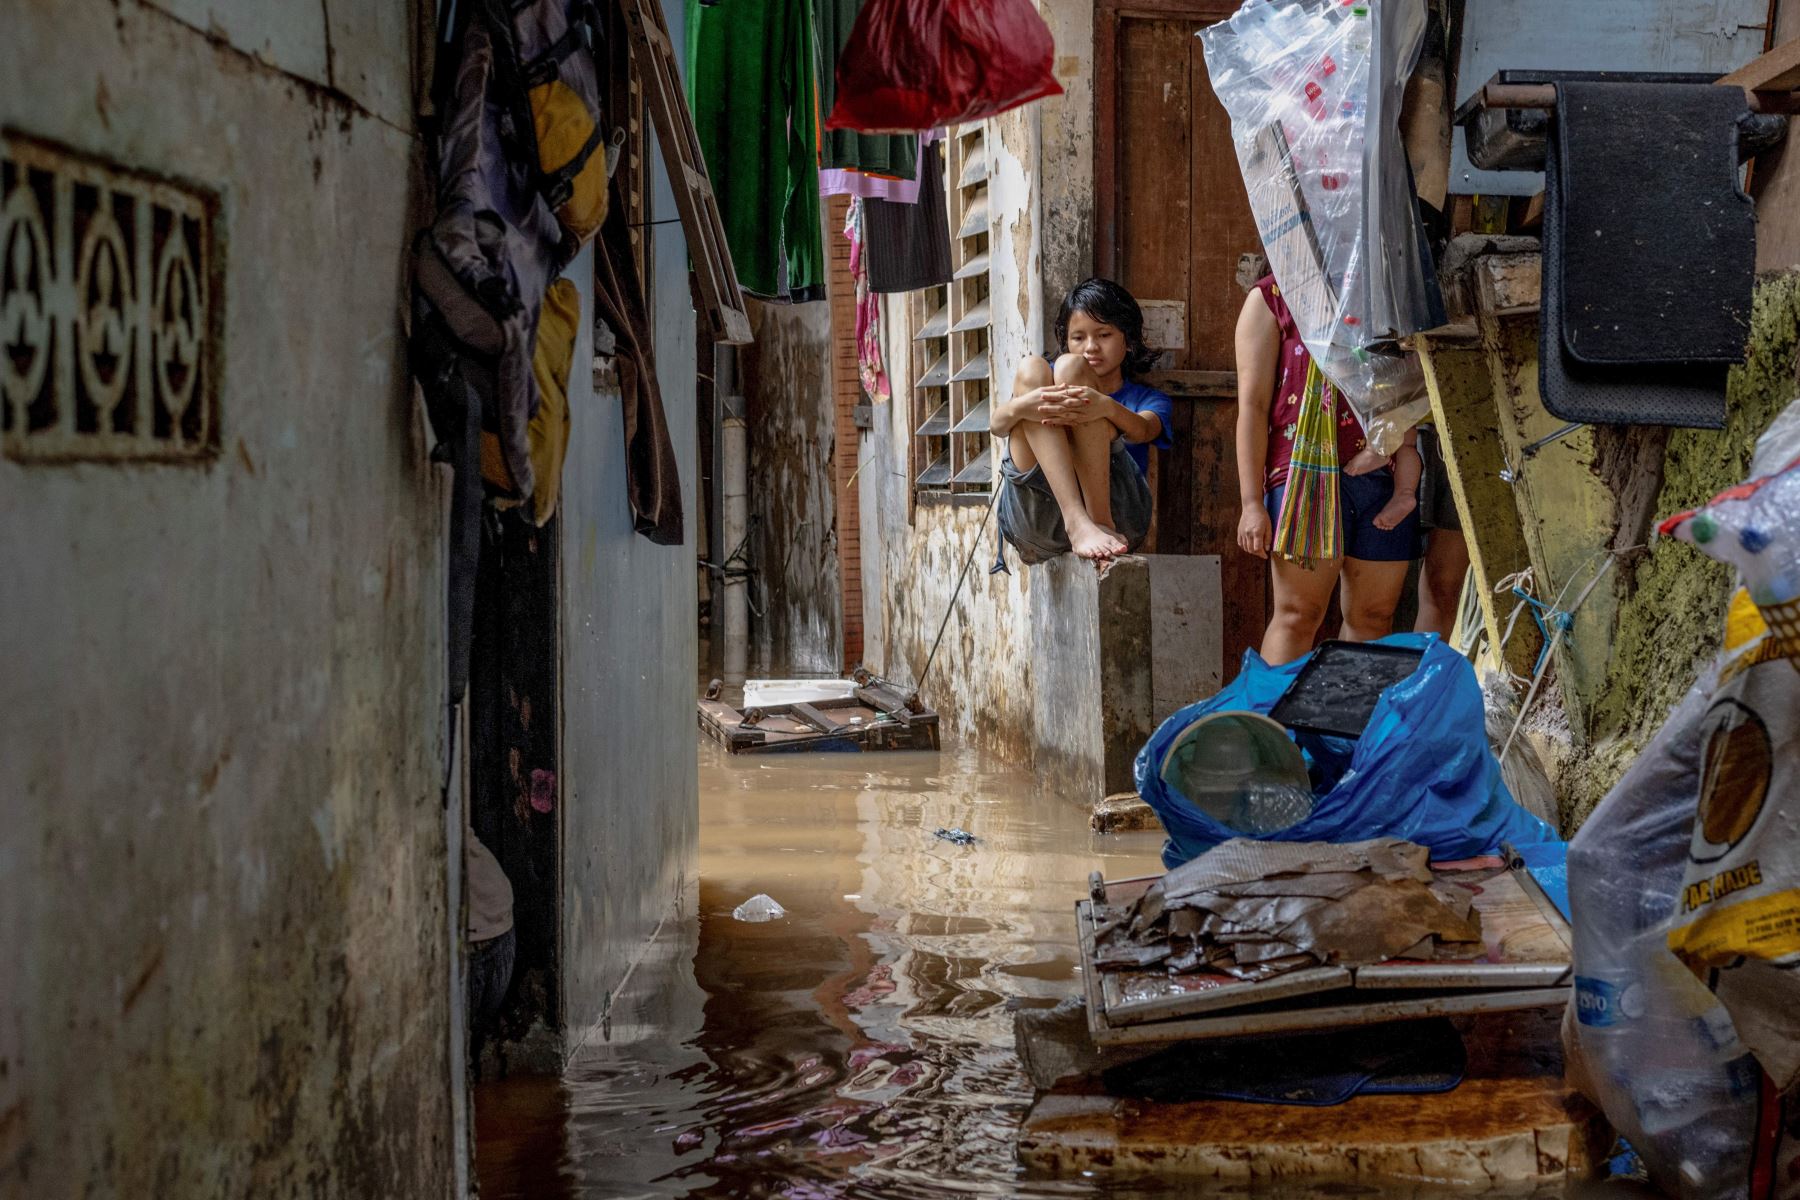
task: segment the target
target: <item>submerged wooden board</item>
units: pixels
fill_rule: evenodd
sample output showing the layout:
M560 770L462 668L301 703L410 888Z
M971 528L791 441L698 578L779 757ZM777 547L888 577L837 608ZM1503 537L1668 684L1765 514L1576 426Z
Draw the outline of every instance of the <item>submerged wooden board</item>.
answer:
M1098 1045L1168 1041L1365 1024L1411 1016L1508 1011L1565 1002L1572 976L1567 924L1535 891L1521 886L1518 872L1497 868L1438 872L1440 877L1475 889L1474 906L1482 915L1485 956L1467 961L1393 962L1358 968L1316 967L1252 984L1218 973L1171 974L1165 970L1100 971L1095 966L1096 905L1088 899L1075 906L1092 1036ZM1132 904L1157 877L1144 877L1105 884L1108 908Z
M1083 1083L1039 1094L1018 1134L1018 1160L1032 1171L1061 1178L1129 1176L1186 1177L1172 1189L1182 1194L1273 1190L1301 1195L1441 1195L1465 1185L1468 1194L1507 1195L1561 1194L1563 1182L1588 1176L1603 1163L1613 1136L1603 1117L1564 1083L1557 1013L1543 1011L1456 1018L1469 1055L1463 1083L1441 1095L1361 1095L1341 1105L1316 1108L1216 1100L1161 1102L1123 1099Z
M856 752L876 750L935 750L939 748L938 719L933 711L909 712L902 697L892 687L876 684L858 688L856 698L764 706L760 720L746 725L744 712L720 700L698 700L698 716L701 729L733 753L820 752Z

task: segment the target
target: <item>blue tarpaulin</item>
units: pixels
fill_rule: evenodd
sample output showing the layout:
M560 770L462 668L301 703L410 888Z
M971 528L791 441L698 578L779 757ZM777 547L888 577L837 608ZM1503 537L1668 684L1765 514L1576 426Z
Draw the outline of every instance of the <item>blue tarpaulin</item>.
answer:
M1482 693L1470 662L1433 635L1395 634L1382 642L1424 650L1418 669L1384 691L1360 739L1308 736L1302 741L1316 780L1314 811L1299 822L1260 840L1346 842L1394 836L1426 846L1434 860L1448 861L1499 853L1504 842L1518 848L1561 841L1553 829L1515 803L1502 780L1499 764L1486 739ZM1172 742L1196 719L1211 712L1248 711L1268 715L1307 660L1271 667L1253 652L1246 652L1240 675L1215 696L1182 709L1163 723L1138 754L1135 769L1139 793L1155 810L1169 836L1162 857L1171 868L1241 834L1200 811L1160 777L1159 768Z

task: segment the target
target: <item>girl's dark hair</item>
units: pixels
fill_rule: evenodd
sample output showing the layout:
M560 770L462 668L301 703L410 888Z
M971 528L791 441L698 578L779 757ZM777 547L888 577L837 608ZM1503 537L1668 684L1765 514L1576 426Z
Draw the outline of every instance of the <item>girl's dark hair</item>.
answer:
M1067 352L1068 326L1073 315L1079 312L1119 329L1126 339L1127 349L1123 364L1124 374L1128 376L1140 374L1154 368L1161 355L1147 346L1143 334L1144 317L1140 306L1130 293L1114 281L1091 277L1071 290L1063 301L1055 322L1055 334L1060 352Z

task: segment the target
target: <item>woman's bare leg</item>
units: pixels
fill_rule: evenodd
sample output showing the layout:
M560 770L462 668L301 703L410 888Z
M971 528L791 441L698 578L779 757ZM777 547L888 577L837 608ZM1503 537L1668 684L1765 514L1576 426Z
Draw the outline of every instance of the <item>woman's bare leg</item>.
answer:
M1342 571L1343 589L1341 599L1343 623L1340 635L1345 640L1359 642L1372 641L1392 633L1393 618L1410 566L1409 561L1383 562L1345 558Z
M1451 636L1457 617L1470 560L1466 539L1461 530L1435 529L1429 533L1420 579L1418 613L1414 628L1419 632L1434 632L1447 639Z
M1263 639L1260 654L1271 666L1290 662L1310 652L1329 606L1333 589L1337 584L1343 560L1333 560L1308 567L1271 555L1271 572L1274 596L1274 612Z

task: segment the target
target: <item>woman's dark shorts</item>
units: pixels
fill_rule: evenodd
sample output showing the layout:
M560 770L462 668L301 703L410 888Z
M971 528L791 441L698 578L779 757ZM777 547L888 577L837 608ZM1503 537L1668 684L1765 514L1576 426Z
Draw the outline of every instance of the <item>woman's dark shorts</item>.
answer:
M1017 468L1008 451L1002 458L1000 492L996 503L1000 535L1017 549L1025 564L1041 563L1071 550L1059 506L1039 465L1025 472ZM1114 529L1134 551L1148 534L1152 514L1152 500L1147 481L1126 449L1123 437L1113 440L1111 455L1111 503Z
M1417 446L1424 464L1419 491L1419 511L1423 530L1461 531L1461 522L1449 482L1438 433L1433 426L1423 425L1418 428Z
M1410 561L1420 555L1420 517L1417 507L1392 530L1382 530L1374 525L1374 518L1394 495L1394 480L1391 471L1379 470L1360 476L1338 475L1345 551L1347 557L1369 562L1393 562ZM1265 502L1273 527L1279 526L1282 499L1285 489L1285 483L1265 493Z

